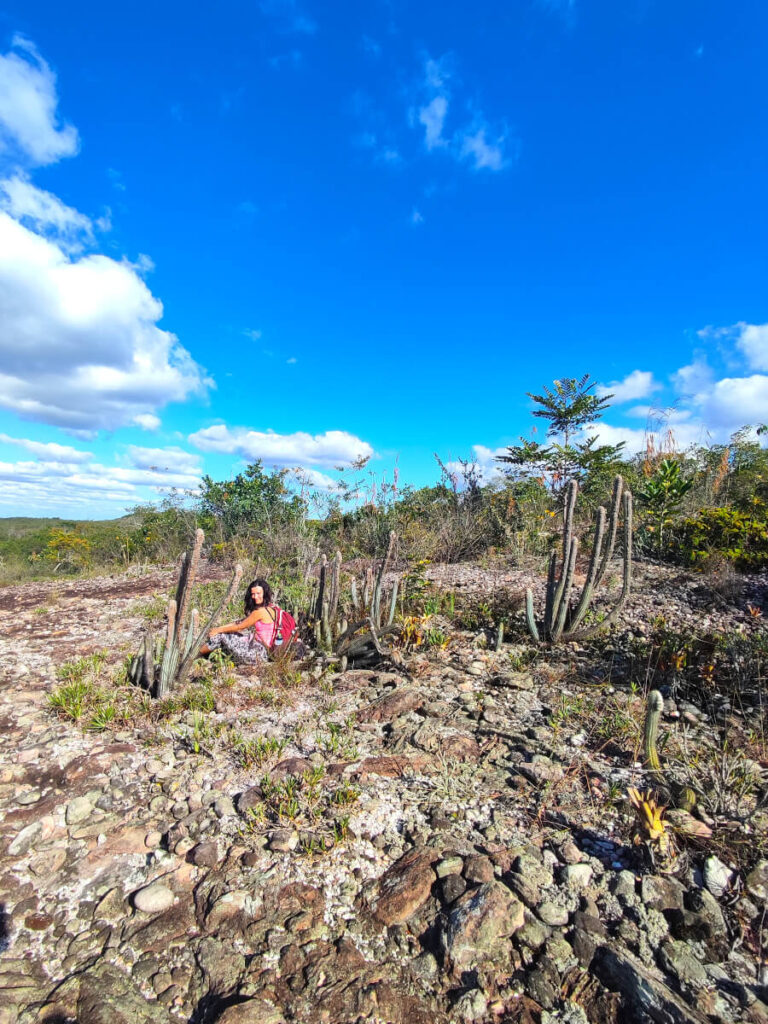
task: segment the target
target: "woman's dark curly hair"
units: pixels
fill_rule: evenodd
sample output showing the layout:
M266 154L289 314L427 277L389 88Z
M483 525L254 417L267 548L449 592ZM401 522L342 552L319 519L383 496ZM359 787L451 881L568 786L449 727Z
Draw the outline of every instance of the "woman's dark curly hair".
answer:
M263 601L263 607L269 606L272 602L272 594L271 589L266 580L259 578L249 583L244 596L244 607L245 615L248 615L258 607L255 602L252 596L252 588L259 586L263 589L264 600Z

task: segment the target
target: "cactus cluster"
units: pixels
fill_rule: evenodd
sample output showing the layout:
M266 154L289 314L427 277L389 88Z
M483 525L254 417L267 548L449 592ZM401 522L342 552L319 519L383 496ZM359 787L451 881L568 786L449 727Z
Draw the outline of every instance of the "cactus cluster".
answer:
M204 531L198 528L192 548L182 556L175 597L168 601L166 633L164 641L158 639L150 628L145 631L140 652L130 662L129 677L133 683L147 690L155 697L162 698L174 687L180 686L186 679L209 631L238 588L242 577L242 567L237 564L228 590L203 627L199 629L199 611L195 608L189 608L204 540Z
M341 570L342 553L338 552L330 562L323 556L310 610L310 618L318 648L341 661L342 671L351 662L358 666L371 663L388 654L381 644L382 636L392 631L399 585L397 578L388 592L384 593L384 580L387 569L392 560L397 540L396 532L390 532L385 553L379 564L368 567L362 580L351 578L348 599L342 603Z
M316 586L311 603L310 615L317 647L328 650L332 649L334 636L338 631L338 614L341 583L341 570L342 556L338 550L329 565L327 557L323 554Z
M629 596L632 570L632 496L630 491L624 489L622 477L617 475L614 480L610 511L601 506L598 510L591 555L585 582L579 599L574 608L571 600L579 543L574 530L574 519L578 485L576 481L570 481L565 498L561 559L553 550L549 564L545 606L542 618L538 623L535 618L532 589L526 591L526 619L529 631L535 641L543 640L556 642L562 639L582 639L595 630L578 630L601 583L614 552L619 525L620 513L623 509L622 557L623 561L623 585L617 603L598 629L614 621Z

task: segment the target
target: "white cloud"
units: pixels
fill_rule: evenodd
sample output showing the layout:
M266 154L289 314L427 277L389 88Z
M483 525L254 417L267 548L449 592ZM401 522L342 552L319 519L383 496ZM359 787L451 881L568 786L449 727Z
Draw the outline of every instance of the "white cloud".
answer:
M612 404L620 404L649 397L652 393L658 390L661 386L654 378L652 372L648 371L634 370L623 379L597 388L597 394L601 397L612 395Z
M746 358L750 370L768 371L768 323L759 325L741 322L735 326L739 332L737 340L737 345Z
M48 463L53 462L76 463L87 462L93 458L93 453L76 449L72 447L51 442L50 443L38 442L32 440L12 437L6 434L0 433L0 442L21 447L33 454L42 462Z
M744 321L740 321L735 324L722 327L706 326L697 332L698 336L705 341L716 341L727 356L732 356L738 352L745 358L749 370L768 371L768 324L750 324Z
M125 506L138 503L144 499L147 487L155 496L174 488L195 493L200 485L200 472L195 468L126 468L95 463L31 462L0 462L0 480L4 481L0 494L0 505L34 507L65 507L69 505L86 505L101 501L118 502Z
M50 515L69 515L80 514L87 518L97 514L106 517L118 514L129 505L138 503L138 495L98 488L87 489L77 486L62 488L59 480L27 481L5 480L0 491L0 507L6 509L8 514L28 514L28 509L35 509L39 515L46 512Z
M161 423L160 418L153 414L148 413L144 414L138 414L133 417L132 423L147 431L155 431L160 427Z
M412 211L410 219L411 224L415 226L422 224L424 222L424 218L418 209L414 208Z
M428 57L424 60L423 78L418 91L426 95L425 100L419 108L415 119L413 110L409 115L412 122L416 122L424 128L424 145L428 151L448 146L448 140L442 135L448 111L450 95L448 85L451 76L448 66L450 57L444 56L438 60Z
M448 108L448 101L446 97L441 95L434 98L425 106L420 109L418 117L419 123L425 127L425 136L424 141L426 148L430 150L447 145L447 141L443 137L442 133Z
M242 333L251 340L256 341L260 340L262 336L262 331L258 329L244 329Z
M174 472L199 476L201 469L201 457L175 446L164 448L152 448L130 445L128 449L128 455L133 467L149 470L153 472L165 472L170 470Z
M474 467L478 481L483 484L495 483L503 480L505 474L502 465L495 461L497 457L507 453L506 447L492 449L480 444L474 444L472 448L472 458L468 460ZM459 459L446 462L445 467L454 478L458 487L462 485L464 467Z
M709 364L704 354L697 354L692 363L679 369L671 378L673 387L696 410L696 420L717 438L724 440L729 433L745 425L763 422L768 418L768 376L760 372L746 374L742 371L768 371L768 324L754 324L741 321L725 327L706 326L697 332L698 337L713 345L718 362L732 371L729 376L720 376Z
M507 447L504 446L492 449L480 444L472 445L473 454L478 463L491 465L497 457L507 454Z
M143 255L134 263L97 254L81 255L84 246L94 242L91 220L30 182L24 165L49 163L76 152L79 138L73 126L58 124L56 78L30 41L15 37L12 52L0 57L0 145L16 166L0 184L0 353L0 405L25 418L57 425L81 436L134 423L151 430L159 425L155 410L172 401L181 401L193 394L203 394L211 384L174 335L157 327L163 308L141 279L154 265Z
M679 451L693 444L705 444L710 438L709 432L699 419L691 418L688 410L658 410L657 416L651 408L645 429L617 426L601 421L586 428L585 436L597 435L599 444L614 445L624 442L625 448L622 453L622 458L630 458L637 453L645 451L648 438L652 436L659 448L659 441L671 433L675 448Z
M79 149L78 133L72 125L60 124L57 111L56 77L31 42L18 35L13 38L11 51L0 57L0 147L17 158L22 157L26 162L39 166L53 163L64 157L74 155Z
M101 233L107 233L112 230L112 211L110 207L104 207L104 213L99 217L97 217L93 223L94 227Z
M625 415L634 418L643 418L647 419L649 415L651 415L654 409L653 405L643 404L641 405L633 406L625 411Z
M617 445L623 442L626 446L622 454L626 457L630 457L646 448L647 433L645 429L616 426L603 422L599 422L594 424L590 424L588 430L588 436L597 435L599 445Z
M85 246L93 242L93 229L90 219L76 210L66 205L55 194L36 188L25 175L17 174L0 182L0 208L17 220L48 236L52 235L65 250L71 253L80 252Z
M205 392L211 384L174 335L157 327L163 308L131 265L95 253L76 259L56 243L37 234L0 211L0 313L5 327L0 338L0 404L24 417L75 430L115 429L174 401Z
M424 73L426 85L430 88L436 90L442 90L446 87L450 77L450 72L448 68L449 60L449 56L445 55L438 60L427 58L425 62Z
M191 444L202 451L212 451L237 455L250 460L261 460L270 465L285 467L296 466L316 466L327 468L349 464L359 457L371 457L374 453L370 444L344 431L333 430L317 435L301 432L283 435L270 431L263 432L242 428L230 428L224 424L218 424L193 433L187 438Z
M714 381L714 373L704 357L696 357L692 363L682 367L673 374L671 378L673 386L678 393L686 397L693 397L710 389Z
M140 253L137 257L135 261L129 261L125 256L121 262L126 266L133 270L138 274L143 277L154 271L155 267L154 261L146 254Z
M627 459L645 451L648 441L652 438L657 450L684 450L691 446L705 446L715 443L726 443L731 434L745 425L762 423L768 421L768 373L722 377L708 362L704 353L697 352L690 363L677 370L669 378L674 394L671 404L666 407L645 402L616 412L631 419L627 426L601 420L581 430L580 439L596 435L599 444L614 445L624 443L622 457ZM750 368L768 368L768 324L754 325L743 321L728 327L707 327L697 332L699 339L714 343L720 366L741 365ZM615 404L627 403L650 397L663 388L650 371L634 370L622 380L600 386L596 392L602 396L613 393ZM473 449L484 480L492 480L493 457L505 453L505 449L492 449L476 444ZM454 461L448 468L455 473L461 466Z
M450 54L437 60L427 57L424 62L423 77L415 91L422 96L417 112L412 108L409 114L411 126L424 128L424 146L428 152L443 150L458 162L469 162L473 170L500 171L510 163L505 153L507 134L505 130L493 131L481 110L475 110L471 123L452 132L446 131L452 99L449 83L453 78L450 66Z
M704 420L708 425L733 430L746 424L764 422L768 417L768 376L755 374L747 377L725 378L717 381L704 399L701 409Z
M295 467L291 472L300 486L316 490L327 491L332 491L338 489L338 481L317 470L305 467Z
M460 159L473 159L475 170L484 169L495 171L501 170L505 164L503 152L504 135L499 136L494 142L489 142L486 137L487 128L481 127L471 134L467 132L458 133L457 137L460 144Z

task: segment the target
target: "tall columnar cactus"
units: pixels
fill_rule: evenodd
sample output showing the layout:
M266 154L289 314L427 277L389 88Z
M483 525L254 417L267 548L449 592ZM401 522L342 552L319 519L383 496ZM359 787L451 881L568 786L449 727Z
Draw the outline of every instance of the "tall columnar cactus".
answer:
M198 569L204 537L203 530L197 529L193 547L182 556L175 598L168 602L166 636L161 652L157 651L153 633L149 630L145 633L140 653L132 661L129 672L131 679L151 692L158 698L165 696L173 687L181 685L186 679L209 631L238 588L242 577L242 568L238 563L226 593L206 622L203 628L199 629L199 611L195 608L189 611L192 590Z
M372 604L371 609L371 616L375 623L378 623L380 619L381 603L381 595L382 585L385 573L393 553L397 537L395 532L391 530L388 540L388 544L377 575Z
M310 607L310 617L317 647L339 658L343 667L352 659L357 665L368 657L381 657L385 652L381 645L381 635L393 629L400 580L395 579L391 588L384 594L384 579L392 560L397 540L396 532L389 535L385 553L380 563L368 567L361 581L351 578L349 600L342 603L341 554L338 550L330 564L324 555L321 561L316 589Z
M204 540L204 531L198 527L195 533L195 539L191 550L183 553L177 585L175 601L177 612L175 628L172 634L169 629L169 637L172 635L174 641L178 644L181 640L194 582L197 574Z
M341 551L337 550L331 565L331 579L328 604L328 617L335 620L338 610L340 595L340 589L342 556Z
M574 523L578 484L572 480L567 487L564 510L561 561L556 551L552 552L549 563L544 612L541 622L536 621L532 590L526 590L526 619L529 631L535 641L544 640L556 642L562 639L580 639L589 636L595 629L578 631L605 573L614 550L621 510L623 513L623 535L622 539L623 581L621 593L613 609L597 628L601 628L613 621L627 600L631 586L632 560L632 493L624 490L622 477L617 476L614 481L611 504L609 512L602 506L598 509L589 566L580 597L574 608L571 601L579 544L574 532Z

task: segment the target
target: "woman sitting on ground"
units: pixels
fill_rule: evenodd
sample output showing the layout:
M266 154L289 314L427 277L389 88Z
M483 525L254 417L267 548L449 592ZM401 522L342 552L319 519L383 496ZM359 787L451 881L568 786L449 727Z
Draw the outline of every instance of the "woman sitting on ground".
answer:
M268 650L273 647L277 635L276 612L271 608L272 594L269 585L265 579L256 579L247 587L244 598L244 619L215 628L210 631L208 643L201 648L200 654L204 655L221 648L237 665L254 665L268 660Z

